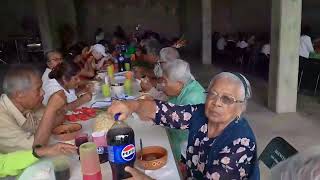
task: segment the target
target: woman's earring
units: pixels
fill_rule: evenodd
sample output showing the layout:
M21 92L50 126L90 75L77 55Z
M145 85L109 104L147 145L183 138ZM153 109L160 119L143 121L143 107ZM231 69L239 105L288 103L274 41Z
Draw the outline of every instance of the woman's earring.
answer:
M236 121L240 119L240 115L237 115L236 117Z

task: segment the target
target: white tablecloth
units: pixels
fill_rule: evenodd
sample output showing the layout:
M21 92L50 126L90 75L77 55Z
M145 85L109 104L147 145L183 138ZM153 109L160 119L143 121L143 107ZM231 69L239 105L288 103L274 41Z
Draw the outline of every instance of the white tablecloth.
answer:
M140 138L142 139L144 148L146 146L159 145L167 149L168 153L168 160L167 164L163 167L157 170L152 171L146 170L145 173L150 176L156 179L162 180L176 180L180 179L178 171L172 152L171 148L165 129L159 126L155 126L150 123L143 122L138 119L137 116L133 116L136 117L126 122L134 129L135 134L136 148L137 152L140 150L139 143ZM69 156L71 167L71 176L70 180L77 180L82 179L81 168L80 162L77 155ZM103 177L103 180L112 179L112 174L111 169L109 163L101 164L101 168ZM91 129L93 121L89 121L80 123L83 125L83 132L90 133L93 131Z
M142 139L144 147L151 146L155 145L164 147L168 152L168 159L167 164L163 167L157 170L151 171L146 169L145 173L155 179L162 180L176 180L180 179L179 173L176 165L172 151L165 128L159 126L155 126L152 122L144 122L140 120L138 116L135 114L132 116L135 118L130 118L127 122L133 129L135 134L136 150L139 151L140 149L140 138ZM81 167L80 162L77 155L69 156L71 167L71 176L70 180L78 180L82 179ZM103 180L107 180L112 179L112 174L109 162L105 162L107 163L101 164L101 169L103 177ZM90 134L92 133L92 127L95 120L88 120L90 121L80 122L83 127L81 131ZM50 142L56 142L54 139ZM87 106L92 103L91 101ZM98 100L102 100L100 97Z

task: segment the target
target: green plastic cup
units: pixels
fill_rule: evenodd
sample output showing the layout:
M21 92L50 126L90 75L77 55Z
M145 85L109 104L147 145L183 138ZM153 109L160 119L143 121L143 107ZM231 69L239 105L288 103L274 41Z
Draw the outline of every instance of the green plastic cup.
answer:
M109 77L113 77L114 71L114 69L112 65L111 65L107 67L107 73Z
M110 87L108 84L103 84L102 87L102 93L104 97L110 97L111 96L111 92Z
M126 79L124 82L124 86L125 94L129 96L133 95L132 94L132 83L130 79Z
M125 63L125 69L126 71L130 71L130 63Z

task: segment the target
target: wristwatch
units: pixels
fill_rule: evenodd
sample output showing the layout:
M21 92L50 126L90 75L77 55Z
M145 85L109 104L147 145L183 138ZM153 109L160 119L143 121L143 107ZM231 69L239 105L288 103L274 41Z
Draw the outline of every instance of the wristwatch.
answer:
M42 145L38 144L34 146L33 145L32 152L33 156L39 159L42 158L42 157L37 154L35 150L40 148L43 147Z

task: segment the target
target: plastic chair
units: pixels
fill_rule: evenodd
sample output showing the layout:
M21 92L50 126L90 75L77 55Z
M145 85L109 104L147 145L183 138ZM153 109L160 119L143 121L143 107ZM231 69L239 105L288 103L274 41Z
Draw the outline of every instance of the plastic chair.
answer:
M290 145L287 141L280 137L276 137L271 140L261 154L258 159L260 160L270 169L280 162L294 155L298 152L294 147Z

